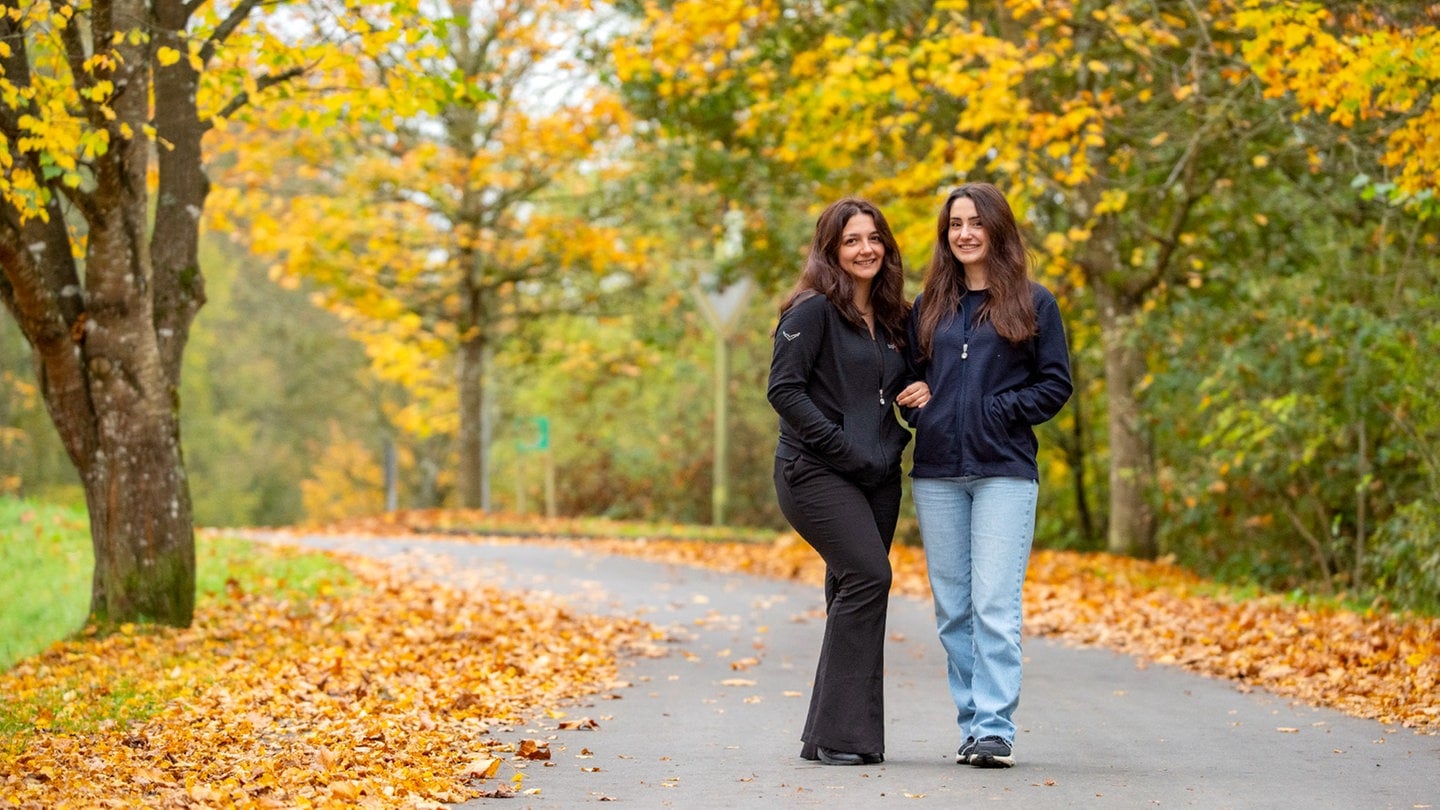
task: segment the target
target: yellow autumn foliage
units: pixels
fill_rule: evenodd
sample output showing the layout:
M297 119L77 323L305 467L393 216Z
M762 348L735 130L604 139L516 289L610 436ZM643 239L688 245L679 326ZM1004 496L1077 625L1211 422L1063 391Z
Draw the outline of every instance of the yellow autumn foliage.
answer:
M256 115L230 121L213 145L224 158L221 181L233 190L217 196L215 223L236 231L256 254L275 258L280 283L314 288L316 303L343 318L351 336L364 345L375 376L403 387L406 403L387 414L404 434L416 437L455 432L462 419L456 373L465 345L497 345L523 318L557 304L556 291L595 286L603 277L645 274L644 240L623 234L617 221L599 221L576 203L624 168L623 159L604 150L632 126L626 109L608 88L581 79L571 51L591 9L584 0L496 1L466 12L470 25L414 25L417 53L398 37L384 53L354 53L329 65L314 81L330 91L278 116ZM373 111L362 120L336 118L336 99ZM493 45L493 53L476 50L481 42Z
M1237 24L1254 32L1243 51L1270 96L1290 95L1307 111L1325 116L1343 128L1356 128L1367 122L1380 125L1384 147L1381 164L1394 171L1393 182L1402 195L1433 194L1440 186L1440 140L1433 136L1440 128L1440 108L1432 90L1440 79L1440 61L1434 57L1440 47L1440 28L1432 22L1407 25L1391 20L1354 13L1342 18L1318 2L1259 4L1251 0L1237 16Z

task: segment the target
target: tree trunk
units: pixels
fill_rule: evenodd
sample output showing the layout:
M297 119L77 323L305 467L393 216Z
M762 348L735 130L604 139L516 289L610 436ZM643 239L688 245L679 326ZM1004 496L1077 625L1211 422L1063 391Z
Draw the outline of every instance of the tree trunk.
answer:
M1148 558L1156 556L1155 517L1148 499L1148 489L1155 478L1151 438L1144 427L1136 392L1146 372L1145 352L1135 342L1133 330L1134 313L1127 308L1113 289L1103 284L1094 284L1105 366L1110 460L1110 509L1107 547L1112 553Z
M484 373L484 357L483 342L477 338L461 342L459 354L460 422L458 441L459 462L457 466L457 486L462 506L466 508L482 508L484 504L484 476L486 448L483 441Z
M190 496L180 449L177 414L170 408L169 383L144 366L154 364L138 360L137 365L98 363L105 369L92 375L99 429L97 454L82 465L81 474L89 510L95 562L89 620L103 626L127 622L152 621L175 626L188 626L193 618L195 587L194 540Z
M201 76L186 58L169 65L155 67L153 119L157 134L166 147L154 150L158 171L158 190L154 202L154 225L149 247L154 267L153 281L154 325L166 376L178 391L184 351L193 321L205 301L204 280L199 266L198 249L200 233L199 213L204 209L211 185L205 173L202 139L208 127L201 124L196 104ZM155 0L156 46L170 46L183 53L188 46L185 30L190 12L184 0Z
M486 444L484 440L485 405L484 386L486 353L482 293L478 290L472 290L469 296L470 304L468 315L471 321L462 330L458 354L458 375L460 416L457 443L459 456L456 485L461 505L465 508L483 508L487 506L485 495Z
M118 89L107 117L111 148L91 161L93 183L70 192L51 184L50 221L29 217L0 200L0 263L4 276L0 296L15 316L35 353L39 388L58 433L81 478L89 512L95 561L89 618L100 626L146 621L186 627L193 619L195 572L192 509L180 443L178 394L181 359L194 315L204 299L195 250L205 193L199 144L204 128L195 115L195 76L184 59L161 80L153 83L148 42L117 36L114 72L106 76ZM143 0L95 4L97 27L108 31L110 21L154 22ZM159 36L170 43L184 27L184 4L171 0L156 7ZM64 194L83 223L84 276L74 260L68 222L57 200ZM162 143L158 203L152 212L148 183L154 142L144 134L152 123ZM15 64L6 64L7 77L22 77ZM27 153L16 156L17 162L35 160Z
M1088 437L1089 429L1087 413L1084 406L1084 396L1075 396L1071 403L1073 426L1069 444L1063 447L1071 472L1077 517L1082 539L1088 543L1099 540L1098 534L1090 504L1089 489L1087 485L1087 473L1089 453ZM1072 379L1075 391L1084 391L1084 385L1079 376L1083 365L1071 358Z
M194 595L194 557L191 506L179 443L177 389L164 364L154 326L152 270L145 244L145 197L129 189L143 189L143 149L137 147L99 173L102 186L117 189L116 199L99 207L91 218L85 279L86 309L80 344L89 410L76 419L73 401L51 405L56 425L69 446L86 448L76 462L87 497L95 559L90 619L101 625L144 620L186 627L192 619ZM109 175L134 160L141 161L141 179L116 182ZM47 402L56 393L46 390Z
M100 625L143 620L187 627L193 618L195 571L192 508L180 444L178 386L180 356L194 310L170 301L164 309L157 308L157 293L175 296L180 285L175 266L157 267L151 254L148 182L152 143L137 132L97 165L97 203L88 215L90 231L85 277L88 320L83 341L96 436L94 456L81 460L80 472L89 507L95 559L90 619ZM131 124L149 119L151 87L169 125L162 138L179 136L174 117L186 120L186 100L167 84L154 84L147 49L123 47L117 85L128 89L113 102L117 119ZM188 190L157 216L154 245L183 251L198 239L198 210L182 218L172 209L192 200L197 190ZM193 163L198 176L200 128L191 106L186 151L176 159ZM116 10L145 20L148 10L141 0L115 3ZM176 177L167 176L161 187L177 191Z

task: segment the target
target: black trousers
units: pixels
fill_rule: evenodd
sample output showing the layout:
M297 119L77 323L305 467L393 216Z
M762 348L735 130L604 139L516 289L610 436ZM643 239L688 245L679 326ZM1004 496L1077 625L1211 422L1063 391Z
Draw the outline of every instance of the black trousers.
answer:
M776 458L774 477L779 507L796 532L819 553L826 564L825 591L827 618L807 719L802 734L802 758L817 759L816 746L852 753L884 753L883 679L885 627L892 574L888 555L900 510L901 484L899 474L881 486L864 489L809 458L786 459Z

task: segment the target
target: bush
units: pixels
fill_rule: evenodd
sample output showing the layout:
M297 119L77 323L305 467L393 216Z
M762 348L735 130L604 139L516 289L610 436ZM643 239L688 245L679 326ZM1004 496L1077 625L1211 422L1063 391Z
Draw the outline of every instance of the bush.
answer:
M1371 560L1377 574L1377 589L1397 608L1440 616L1440 505L1424 501L1417 501L1400 508L1392 519L1386 523L1377 537Z

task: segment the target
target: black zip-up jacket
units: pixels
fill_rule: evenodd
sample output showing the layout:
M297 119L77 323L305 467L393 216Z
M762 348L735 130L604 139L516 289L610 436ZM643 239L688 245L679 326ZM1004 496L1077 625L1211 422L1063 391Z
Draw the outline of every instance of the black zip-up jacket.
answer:
M1072 393L1068 348L1057 300L1047 288L1031 281L1039 334L1017 345L1001 337L990 322L976 323L976 316L989 291L968 291L961 299L961 315L943 322L936 330L928 363L918 356L917 330L921 299L917 298L909 323L910 360L918 375L928 383L932 397L923 409L902 409L915 429L916 442L912 478L970 477L1020 477L1038 481L1037 442L1033 427L1055 417Z
M902 453L911 433L897 420L893 398L913 380L903 353L878 330L875 337L846 320L825 296L817 294L796 303L781 315L775 335L767 398L780 417L777 457L788 460L803 456L828 467L854 483L870 487L899 475Z

